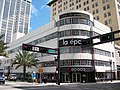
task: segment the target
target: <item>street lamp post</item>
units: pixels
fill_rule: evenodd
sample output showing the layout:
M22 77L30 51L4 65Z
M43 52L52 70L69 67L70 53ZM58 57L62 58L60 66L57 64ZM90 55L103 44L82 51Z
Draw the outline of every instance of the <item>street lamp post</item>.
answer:
M8 77L10 73L10 66L8 66Z
M58 85L60 85L60 54L59 41L59 30L58 32Z
M112 81L112 60L108 61L110 62L110 67L111 79L111 83Z
M96 82L95 77L95 67L94 54L94 48L92 44L93 44L93 43L92 39L90 42L91 46L90 45L91 51L91 56L92 54L91 58L92 56L91 60L91 64L93 72L93 76L92 74L93 78L92 77L93 81L91 82ZM90 40L93 36L93 22L90 27ZM92 21L91 20L91 22L92 22Z
M57 84L60 85L60 53L59 40L59 25L58 28L57 35L58 33L57 42L57 46L58 44L57 48L58 52L57 59L55 56L55 60L57 61L57 70L58 68L57 73Z
M57 57L54 57L56 65L56 69L55 74L56 72L56 84L58 84L58 54Z

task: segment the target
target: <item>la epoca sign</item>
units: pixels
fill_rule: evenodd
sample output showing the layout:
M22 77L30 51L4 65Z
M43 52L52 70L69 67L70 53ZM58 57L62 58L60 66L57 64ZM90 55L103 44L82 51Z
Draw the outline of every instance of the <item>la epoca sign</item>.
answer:
M60 47L65 46L80 46L81 44L81 39L77 38L68 38L70 39L65 39L59 40L59 45Z

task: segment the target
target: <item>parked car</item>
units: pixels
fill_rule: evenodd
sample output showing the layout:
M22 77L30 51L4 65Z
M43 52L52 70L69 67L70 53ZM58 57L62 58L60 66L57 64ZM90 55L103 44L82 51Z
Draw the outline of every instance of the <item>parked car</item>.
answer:
M0 83L5 84L5 81L4 72L1 72L0 70Z
M8 76L8 80L11 81L16 81L17 79L17 75L15 74L11 74Z

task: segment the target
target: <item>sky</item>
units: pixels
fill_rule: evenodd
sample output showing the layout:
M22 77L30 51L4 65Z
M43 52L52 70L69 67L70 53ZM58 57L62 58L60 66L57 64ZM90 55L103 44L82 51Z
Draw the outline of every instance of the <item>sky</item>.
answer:
M30 32L37 29L38 28L45 25L46 23L47 25L50 21L50 7L46 4L52 0L32 0L31 11L31 15L30 28Z

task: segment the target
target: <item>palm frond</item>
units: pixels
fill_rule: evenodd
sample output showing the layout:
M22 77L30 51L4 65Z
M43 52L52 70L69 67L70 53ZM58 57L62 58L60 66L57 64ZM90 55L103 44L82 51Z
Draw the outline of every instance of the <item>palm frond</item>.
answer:
M1 39L0 42L0 56L3 56L8 57L8 55L6 51L7 47L8 48L6 43L4 43Z
M17 65L15 69L17 69L22 65Z

